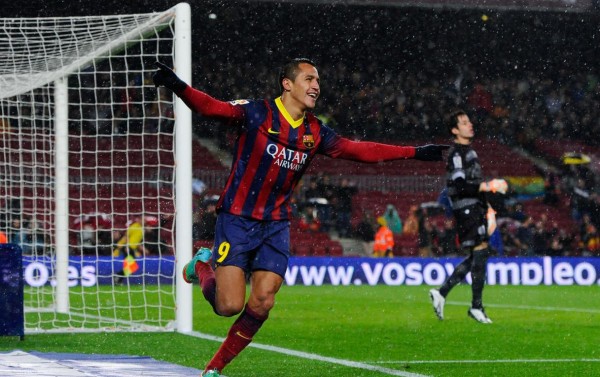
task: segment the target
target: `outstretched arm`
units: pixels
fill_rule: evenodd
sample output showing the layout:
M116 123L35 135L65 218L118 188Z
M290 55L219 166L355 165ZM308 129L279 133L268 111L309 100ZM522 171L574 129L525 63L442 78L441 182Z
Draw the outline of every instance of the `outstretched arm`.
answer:
M189 108L193 111L208 117L216 117L234 119L241 119L244 113L241 107L235 106L228 102L220 101L201 91L194 89L181 80L171 69L162 63L156 62L155 64L158 69L153 76L153 80L156 87L163 86L171 90L184 101Z
M338 141L339 154L333 157L363 162L369 162L373 163L377 162L404 159L414 159L426 161L440 161L443 159L442 152L450 147L447 145L439 145L431 144L417 147L411 146L398 146L374 142L358 141L354 141L341 137Z

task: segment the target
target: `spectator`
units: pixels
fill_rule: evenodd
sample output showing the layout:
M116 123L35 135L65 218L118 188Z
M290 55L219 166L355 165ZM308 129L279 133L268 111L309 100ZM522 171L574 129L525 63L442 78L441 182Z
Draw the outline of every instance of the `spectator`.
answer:
M326 199L326 202L320 200L316 201L317 205L318 215L321 225L322 231L329 232L333 219L333 211L332 202L336 195L336 187L331 183L329 174L319 174L316 180L317 189L321 196L321 197Z
M15 218L12 222L9 234L8 235L8 240L10 243L20 245L18 246L22 248L27 239L27 233L25 229L27 226L27 222L22 222L21 218Z
M143 216L139 216L128 222L126 232L117 242L117 246L113 251L113 257L125 257L130 255L134 257L140 257L144 255L144 253L142 245L144 232L143 229L143 222L144 224Z
M590 223L586 227L585 233L582 238L583 243L584 255L589 256L600 256L600 235L595 225Z
M396 208L393 204L388 204L386 208L385 214L383 216L385 219L388 226L395 236L403 233L403 229L402 221Z
M351 229L352 198L358 191L355 185L346 178L342 178L339 186L335 188L335 193L333 196L333 208L336 216L336 229L340 238L350 237Z
M318 216L318 212L315 206L309 203L305 206L303 211L300 217L299 227L302 231L315 233L321 231L321 222Z
M549 233L550 238L549 243L547 254L549 256L561 256L565 254L567 245L569 245L569 237L564 229L560 229L555 225Z
M533 253L540 256L547 255L549 246L548 242L550 238L545 228L545 223L542 221L537 221L533 229Z
M452 219L446 219L443 224L442 229L438 232L439 246L442 254L449 256L455 256L458 252L458 237L456 229L454 223Z
M31 219L29 222L29 227L26 231L26 238L22 248L24 254L28 254L42 255L45 253L46 245L46 237L45 233L40 224L36 219Z
M371 255L374 245L375 231L373 226L374 222L372 214L368 212L364 212L361 220L357 226L355 233L355 235L358 239L362 241L364 253L366 255Z
M548 172L544 178L544 194L543 203L547 205L554 206L558 205L559 201L559 195L560 191L558 182L556 174L552 172Z
M203 206L204 208L202 209L198 219L193 225L193 236L194 240L213 240L215 235L214 231L217 219L216 206L216 201L213 197L205 199Z
M418 252L420 257L432 257L434 253L433 254L434 244L437 239L437 232L430 219L425 216L421 216L421 221L419 225L418 248Z
M309 203L318 211L316 216L319 220L321 231L329 231L329 224L331 217L331 206L330 199L332 195L329 190L326 184L323 183L323 180L328 180L320 177L310 181L309 186L305 193L305 205Z
M165 251L163 247L163 243L161 242L160 231L162 226L161 222L157 216L144 216L144 233L142 245L143 249L143 255L162 255Z
M519 249L515 235L516 230L512 223L508 221L503 221L499 226L502 242L503 247L504 255L509 256L514 256L519 253Z
M138 269L136 259L152 254L157 255L161 255L163 251L160 241L160 228L162 225L157 216L144 215L146 216L139 216L128 222L128 226L124 235L118 240L117 245L113 252L113 257L121 257L124 259L123 270L116 272L114 278L115 284L123 284L124 278ZM129 268L125 268L126 264L135 265L134 271Z
M96 255L110 255L112 239L111 233L112 223L111 217L103 213L93 213L89 214L83 214L76 219L73 224L77 232L79 245L83 254Z
M419 230L419 216L420 210L418 206L414 205L409 208L409 213L406 219L403 229L403 233L407 235L417 235Z
M582 178L578 178L576 182L576 186L572 190L570 194L570 204L572 212L572 218L577 221L581 221L583 216L586 214L590 214L591 206L591 194L586 185L586 181Z
M519 249L519 256L535 256L534 247L534 228L533 219L531 216L527 216L525 220L521 224L518 228L516 234L516 243Z
M382 216L377 218L378 229L375 235L374 241L373 252L373 257L393 257L393 253L394 241L393 234L387 226L385 219Z
M507 211L508 209L507 216L517 221L522 222L527 218L527 216L525 212L523 203L519 202L511 202L508 206Z

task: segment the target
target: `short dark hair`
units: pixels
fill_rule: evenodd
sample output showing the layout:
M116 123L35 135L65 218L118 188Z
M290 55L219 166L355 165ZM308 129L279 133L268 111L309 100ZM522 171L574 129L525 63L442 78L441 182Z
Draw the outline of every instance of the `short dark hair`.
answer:
M282 79L287 78L294 81L298 73L298 68L301 63L306 63L316 67L316 64L311 60L307 58L294 58L282 66L279 73L278 79L278 83L281 93L284 89L283 90Z
M454 135L452 133L452 129L457 128L458 122L458 118L461 116L468 115L465 111L460 109L456 109L447 115L446 119L446 123L447 129L450 135Z

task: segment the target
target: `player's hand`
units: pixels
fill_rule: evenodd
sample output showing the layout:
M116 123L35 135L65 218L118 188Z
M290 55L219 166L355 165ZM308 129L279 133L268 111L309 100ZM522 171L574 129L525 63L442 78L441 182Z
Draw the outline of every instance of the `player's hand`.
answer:
M171 90L177 94L183 91L188 85L178 77L169 67L162 63L157 61L155 65L158 69L153 75L152 77L155 87L163 86Z
M507 182L503 179L493 179L487 182L483 182L482 185L481 191L491 192L495 193L497 192L502 194L506 194L508 187Z
M427 144L429 145L419 146L415 148L415 152L414 159L424 161L439 161L443 160L442 152L448 149L451 146L447 145Z

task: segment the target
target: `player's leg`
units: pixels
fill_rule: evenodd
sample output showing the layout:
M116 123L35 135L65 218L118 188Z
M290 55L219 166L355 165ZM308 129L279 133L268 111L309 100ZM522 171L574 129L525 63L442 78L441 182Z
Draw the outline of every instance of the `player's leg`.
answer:
M489 226L494 224L488 223L487 212L487 208L482 206L478 206L471 209L468 221L472 230L470 239L474 247L472 250L473 261L471 269L472 285L472 305L468 311L468 315L481 323L492 323L485 313L482 302L482 294L485 282L487 261L491 253L487 242L489 238Z
M228 332L227 337L209 363L207 364L206 371L216 370L221 371L251 342L254 336L259 330L268 317L270 309L274 306L275 296L282 284L283 278L277 274L267 271L256 271L252 274L251 281L251 292L248 302L240 315L233 324Z
M260 238L262 245L256 250L256 254L252 261L252 273L250 281L250 294L247 305L231 327L225 340L205 369L222 371L252 340L268 317L270 310L274 307L275 297L283 282L289 258L289 221L273 221L260 224L260 229L255 235ZM218 286L221 290L221 281L218 276ZM218 267L217 273L223 267Z
M239 217L224 213L218 215L215 230L215 239L212 258L212 264L208 261L211 257L212 252L208 249L203 250L207 252L202 256L203 249L200 249L184 269L184 281L189 282L199 282L205 299L211 304L215 313L225 316L234 316L242 311L245 300L245 274L250 271L250 264L252 251L260 245L260 238L251 230L256 228L255 221L245 220Z
M482 294L485 282L486 276L486 271L487 261L490 254L488 246L483 248L473 251L473 264L471 269L472 283L472 307L477 308L482 308Z
M456 267L451 275L443 284L439 289L431 289L429 293L433 308L436 315L440 320L444 320L444 312L445 298L454 287L465 279L472 266L473 257L472 254L466 258Z
M471 269L472 281L472 305L468 312L469 316L482 323L493 323L487 316L484 310L482 302L482 293L485 285L487 261L490 255L490 251L485 242L473 251L473 264Z
M479 215L478 206L469 205L463 208L455 209L453 212L456 220L458 237L464 250L469 250L469 256L462 261L454 270L439 289L430 289L429 294L434 311L439 320L443 320L444 316L444 312L445 298L456 285L462 282L472 267L473 257L471 249L475 244L475 240L479 239L478 233ZM477 216L472 216L474 212Z
M453 288L458 284L464 280L469 271L471 271L472 266L473 262L473 255L471 254L466 258L458 265L456 267L448 279L442 285L439 290L440 294L445 298Z
M229 317L239 314L243 310L245 301L246 291L246 275L243 269L237 266L220 266L215 269L216 297L214 309L218 315Z
M283 278L277 274L267 271L256 271L252 274L251 281L251 292L248 302L240 315L233 324L228 332L227 336L217 352L207 365L206 371L216 370L221 371L244 349L250 344L254 336L259 330L268 317L270 309L274 306L275 296L282 284Z
M446 297L450 290L464 279L469 271L472 271L474 259L474 251L486 247L488 237L486 229L487 222L486 217L487 209L479 204L472 204L453 211L456 220L458 237L460 241L462 250L469 250L469 257L467 258L457 266L452 274L442 286L439 291L442 296Z

